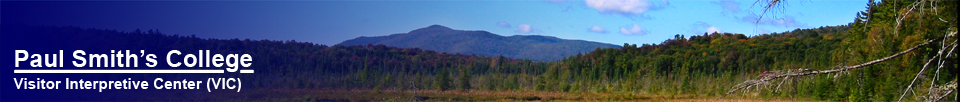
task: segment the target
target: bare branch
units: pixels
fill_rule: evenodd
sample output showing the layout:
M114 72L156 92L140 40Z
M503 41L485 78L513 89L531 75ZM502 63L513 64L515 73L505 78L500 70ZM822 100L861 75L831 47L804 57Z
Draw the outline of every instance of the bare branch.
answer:
M898 35L899 29L901 25L903 20L912 12L917 8L917 5L923 5L923 3L927 0L921 0L923 1L915 2L912 5L911 3L911 8L910 8L902 14L898 13L899 15L903 15L901 16L897 16L896 23L896 25L894 31L895 36L899 37ZM920 10L921 11L923 10L923 7L921 7ZM923 12L921 12L921 16L923 15Z
M757 80L748 80L738 85L732 90L718 97L718 99L737 91L738 91L747 87L755 86L773 80L788 77L794 77L810 75L815 74L824 74L840 72L864 67L870 65L885 61L902 55L917 49L918 48L929 44L935 41L944 39L945 37L929 40L921 44L916 45L913 47L906 50L887 57L860 64L851 66L837 66L840 68L835 69L818 71L818 70L807 69L801 68L796 70L798 71L794 73L787 73L783 74L779 73L776 73L772 75L761 75L761 79Z
M938 87L932 90L931 91L926 100L931 102L938 101L942 99L956 90L957 84L956 80L954 80Z
M931 82L931 86L932 85L936 84L937 79L940 77L940 69L942 69L945 63L944 60L946 58L952 57L949 55L953 54L954 51L957 46L957 44L956 46L957 40L953 40L955 41L948 45L943 45L942 43L941 51L937 53L943 53L947 47L950 47L950 48L949 52L942 58L940 59L939 64L935 72L934 77L930 82ZM930 87L929 91L930 90L934 90L935 89L934 87ZM927 93L929 94L933 94L933 91L931 91ZM953 46L951 47L949 46Z
M760 1L765 1L763 5L764 5L764 9L763 10L757 19L754 23L759 23L760 21L760 19L762 19L764 15L772 9L777 8L783 8L782 5L784 4L783 0L756 0L753 5L757 5L757 4L762 2ZM752 6L751 7L752 9Z
M852 66L842 66L846 64L839 65L830 70L823 70L821 71L802 68L794 70L772 71L763 72L757 80L748 80L735 86L734 89L718 97L718 99L738 91L746 89L744 92L749 91L749 88L757 87L758 85L770 83L773 80L779 79L783 80L777 86L777 92L779 88L788 78L817 74L837 73L835 77L846 71L860 68L881 62L883 62L910 52L922 46L925 46L935 41L954 37L956 34L955 27L952 32L948 28L948 33L943 37L929 40L913 47L898 53L882 58ZM935 72L939 77L939 71L944 65L944 59L952 57L954 50L957 46L957 40L952 40L952 43L947 44L948 41L944 41L940 43L940 49L937 54L927 61L901 96L899 100L903 99L907 92L911 92L916 82L920 75L923 75L930 63L937 59L938 64ZM938 13L935 2L926 0L921 0L911 4L908 8L904 8L896 13L897 18L894 18L896 24L893 35L898 36L899 29L905 19L913 12L919 12L919 14L915 13L911 15L924 16L924 8L932 8L934 13ZM928 94L925 98L926 101L938 101L953 92L956 88L956 79L942 86L937 87L935 85L937 78L935 78L930 82L932 86L928 89ZM762 18L764 14L770 10L780 6L782 6L783 0L758 0L753 4L756 5L762 1L765 7L763 11L758 19ZM943 22L948 23L949 22L939 17L936 18ZM868 15L867 22L871 19ZM874 39L875 43L878 39ZM867 8L870 10L873 8ZM866 22L864 27L866 28ZM872 13L872 11L867 12ZM881 43L883 42L881 38Z
M935 56L930 59L924 64L923 68L919 71L915 77L908 86L898 100L899 101L901 101L908 91L912 90L915 83L919 77L924 71L931 62L936 59L940 59L937 70L936 71L936 75L937 77L938 76L940 68L942 68L944 63L943 63L942 59L950 57L949 55L951 55L956 47L957 40L954 40L952 43L944 45L942 44L941 48L940 49ZM947 57L943 57L944 52L947 51L947 47L951 47L950 48L949 52L946 53ZM953 35L957 32L952 32L945 35L949 37ZM933 85L936 81L936 76L933 80L931 80L931 85ZM927 93L929 94L930 95L934 94L933 93L932 91ZM930 90L934 89L934 87L930 86Z
M912 89L920 75L923 75L923 73L927 68L928 65L936 59L940 59L943 54L942 52L946 50L947 49L941 49L938 53L938 54L934 56L925 63L922 68L916 75L913 79L910 84L905 90L903 94L902 94L898 100L898 101L902 101L903 98L906 94L908 92ZM953 44L949 45L952 46Z

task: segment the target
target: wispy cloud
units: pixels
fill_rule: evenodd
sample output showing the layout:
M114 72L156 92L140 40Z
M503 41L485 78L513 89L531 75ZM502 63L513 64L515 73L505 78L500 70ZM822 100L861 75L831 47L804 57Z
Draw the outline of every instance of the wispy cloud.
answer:
M745 17L739 18L742 22L754 23L760 25L766 25L780 27L807 27L807 24L798 22L793 16L788 15L784 15L784 17L780 18L765 17L761 18L757 15L755 14L751 14Z
M764 29L757 29L757 33L760 34L767 34L772 33L768 30Z
M637 35L642 36L647 34L647 31L643 29L638 25L636 24L631 25L633 26L627 27L621 27L620 32L621 34L628 35Z
M593 26L589 28L588 27L588 32L599 33L607 33L607 30L601 27L595 25Z
M534 33L540 33L541 31L532 27L531 25L525 24L519 24L516 26L517 28L516 32L521 33L527 34Z
M722 0L719 2L711 2L718 5L723 9L721 12L722 15L732 14L733 13L737 13L741 11L739 4L739 3L736 2L732 0Z
M710 33L722 33L722 32L719 28L711 26L711 27L706 28L707 32Z
M599 12L604 13L609 13L622 15L627 16L641 15L646 12L649 11L662 9L664 6L669 5L669 2L662 0L661 2L657 3L650 2L646 0L585 0L585 4L589 7L595 9Z
M690 32L690 33L695 34L707 33L720 32L722 33L722 30L717 27L711 25L707 23L702 21L699 21L691 25Z
M511 28L511 25L508 23L504 21L499 21L501 22L497 22L496 24L498 27L507 28Z

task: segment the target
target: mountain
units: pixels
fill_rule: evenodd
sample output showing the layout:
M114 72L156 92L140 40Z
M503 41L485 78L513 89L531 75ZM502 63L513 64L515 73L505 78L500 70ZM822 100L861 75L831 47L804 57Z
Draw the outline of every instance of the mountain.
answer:
M548 61L559 60L564 57L592 51L598 48L620 48L620 46L610 44L580 40L572 40L562 39L550 36L530 35L516 35L507 37L498 35L485 31L472 31L456 30L439 25L433 25L428 27L417 29L406 33L394 34L386 36L366 37L360 37L342 42L337 45L353 45L380 44L404 48L418 48L450 53L473 54L485 56L503 56L513 58L537 60L538 61Z

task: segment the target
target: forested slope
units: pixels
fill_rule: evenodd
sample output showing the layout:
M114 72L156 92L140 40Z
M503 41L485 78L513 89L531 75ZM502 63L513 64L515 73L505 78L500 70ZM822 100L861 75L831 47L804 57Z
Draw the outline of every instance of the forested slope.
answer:
M453 53L457 53L469 55L492 56L503 56L511 58L528 59L538 61L557 61L567 56L571 56L580 53L585 53L591 51L596 48L619 48L620 46L604 43L580 40L574 40L562 39L550 36L536 35L524 35L502 36L485 31L474 31L456 30L439 25L432 25L427 27L414 30L407 33L393 34L385 36L365 37L360 37L344 41L338 44L346 46L354 45L381 44L389 46L404 48L417 48L442 52Z

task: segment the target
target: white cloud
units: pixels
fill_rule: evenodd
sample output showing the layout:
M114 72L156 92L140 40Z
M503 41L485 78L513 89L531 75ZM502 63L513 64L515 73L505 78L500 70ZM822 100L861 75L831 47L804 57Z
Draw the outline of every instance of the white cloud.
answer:
M719 2L712 2L715 4L719 5L724 10L720 13L723 15L726 15L730 13L737 13L741 11L738 3L732 0L723 0Z
M535 29L531 26L527 24L519 24L518 23L516 32L521 33L529 34L530 33L540 33L540 30L536 29Z
M501 22L497 22L497 26L505 28L509 28L512 26L510 24L504 21L499 21Z
M588 7L593 8L602 13L611 13L624 15L626 16L643 14L645 12L652 10L657 10L663 7L661 6L670 4L666 1L662 1L658 4L650 2L646 0L585 0L585 3Z
M590 32L599 33L607 33L607 31L603 28L595 25L591 27L590 27L588 31Z
M640 25L634 24L633 23L632 27L621 27L620 32L621 33L625 35L646 35L646 31L639 26Z
M719 28L711 26L707 28L706 29L707 33L712 33L717 32L718 33L722 33L722 32Z

